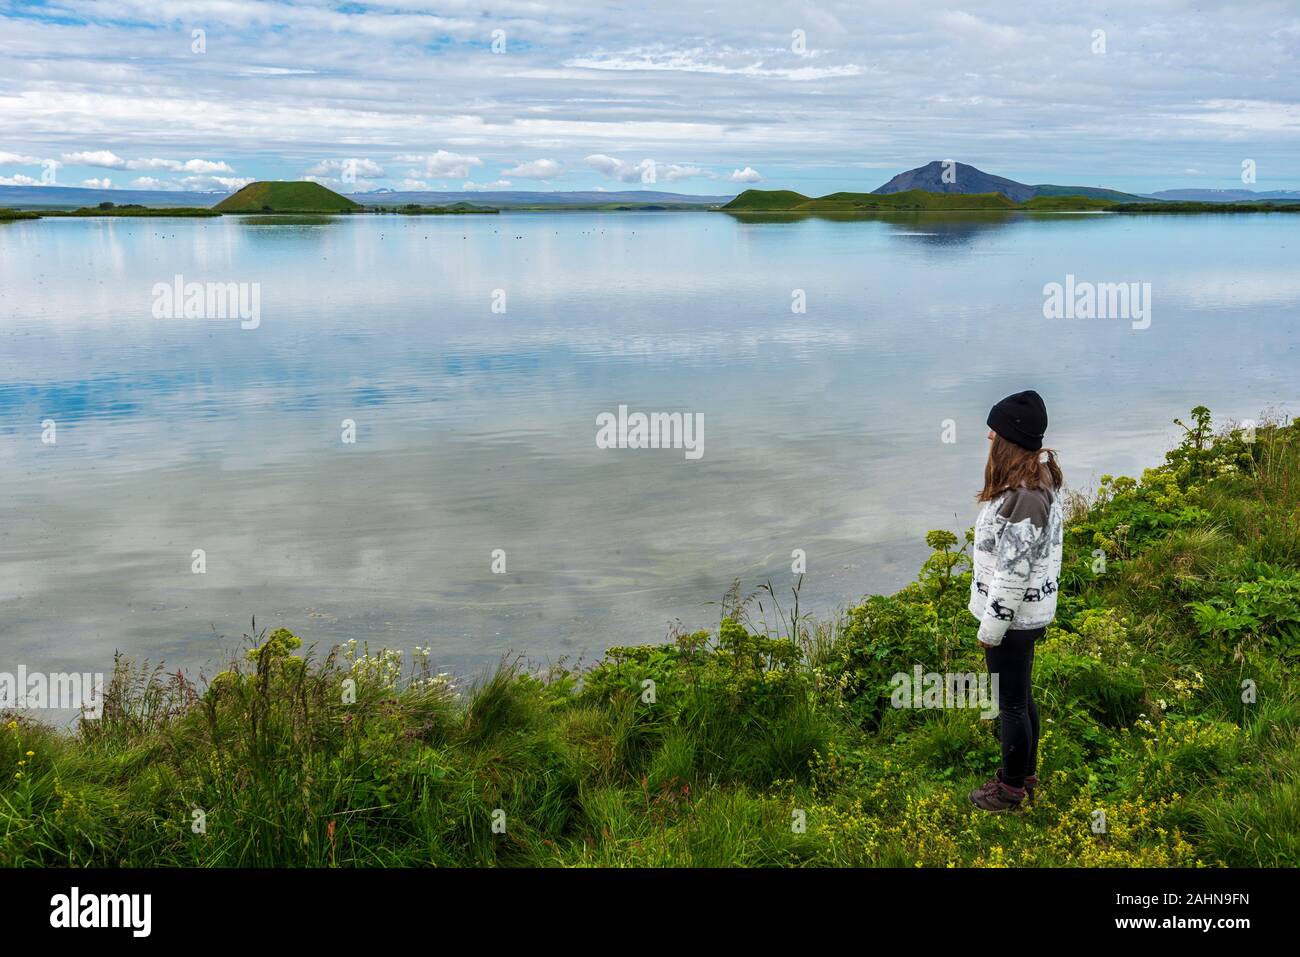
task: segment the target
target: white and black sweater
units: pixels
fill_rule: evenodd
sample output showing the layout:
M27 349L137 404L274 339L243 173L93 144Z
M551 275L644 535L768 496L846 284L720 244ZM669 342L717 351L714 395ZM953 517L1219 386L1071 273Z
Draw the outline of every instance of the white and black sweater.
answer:
M1006 492L984 505L976 521L969 609L980 621L978 639L986 645L999 645L1008 629L1024 630L1044 627L1054 619L1062 558L1063 514L1058 493L1045 489L1019 488Z

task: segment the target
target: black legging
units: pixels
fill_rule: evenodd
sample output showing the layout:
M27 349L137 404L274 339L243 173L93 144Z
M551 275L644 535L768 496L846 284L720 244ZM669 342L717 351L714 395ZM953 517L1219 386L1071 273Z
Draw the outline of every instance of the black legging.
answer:
M1000 735L1003 782L1012 787L1023 787L1025 776L1036 774L1038 741L1040 727L1038 710L1032 696L1031 683L1035 641L1045 633L1045 628L1029 630L1008 630L999 646L984 648L988 673L998 675L997 693L1000 716Z

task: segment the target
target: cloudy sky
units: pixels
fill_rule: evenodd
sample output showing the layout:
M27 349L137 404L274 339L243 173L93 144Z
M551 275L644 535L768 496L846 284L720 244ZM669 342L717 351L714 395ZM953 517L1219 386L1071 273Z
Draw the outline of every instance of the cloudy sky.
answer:
M1300 3L1149 0L1110 4L1048 0L1026 3L773 2L738 0L600 2L596 0L393 0L339 4L302 0L56 0L28 3L0 1L0 183L230 190L254 179L314 179L341 189L663 189L720 196L754 185L813 193L871 189L901 170L949 157L1029 183L1104 185L1140 191L1185 187L1242 187L1242 163L1254 160L1258 189L1300 188Z

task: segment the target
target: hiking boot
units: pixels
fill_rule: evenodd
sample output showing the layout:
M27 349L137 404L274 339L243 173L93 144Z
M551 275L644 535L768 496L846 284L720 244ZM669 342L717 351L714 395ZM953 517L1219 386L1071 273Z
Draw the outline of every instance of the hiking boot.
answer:
M1024 789L1031 805L1035 803L1035 791L1038 785L1039 780L1037 775L1027 775L1024 780ZM1003 768L998 768L996 772L996 778L1000 783L1003 778Z
M995 777L970 793L969 798L973 804L986 811L997 812L1018 810L1027 792L1025 788L1014 788L1004 783Z
M1024 786L1030 805L1035 804L1035 793L1038 783L1038 775L1027 775L1024 780Z

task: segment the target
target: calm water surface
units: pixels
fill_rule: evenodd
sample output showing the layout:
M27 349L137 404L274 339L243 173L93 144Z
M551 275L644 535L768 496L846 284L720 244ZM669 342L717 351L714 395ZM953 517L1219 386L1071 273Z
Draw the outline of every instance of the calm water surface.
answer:
M1051 439L1075 488L1155 463L1177 432L1170 419L1203 402L1221 419L1294 409L1300 396L1296 336L1300 323L1300 217L1280 215L982 217L957 215L859 220L740 221L724 214L532 214L473 217L362 217L332 221L60 219L0 224L0 668L106 670L114 650L209 674L231 655L252 617L325 646L348 637L403 649L431 644L436 666L470 672L514 650L540 661L598 654L605 646L660 640L672 620L705 627L732 579L789 588L792 549L807 551L806 607L827 613L868 592L896 589L916 573L927 528L969 526L986 448L984 414L1000 396L1034 386L1051 409ZM598 450L594 417L617 408L704 413L705 456L688 462L680 450ZM1042 287L1071 275L1090 282L1151 282L1151 328L1135 331L1127 320L1044 320ZM153 286L179 273L188 281L260 283L261 323L152 318ZM490 572L493 549L505 551L506 574ZM196 548L207 552L207 574L191 573ZM57 443L42 443L42 421L56 422ZM356 443L341 442L343 419L356 422ZM805 291L807 313L791 312L793 290ZM505 291L505 313L492 311L495 290ZM958 441L940 441L950 418Z

